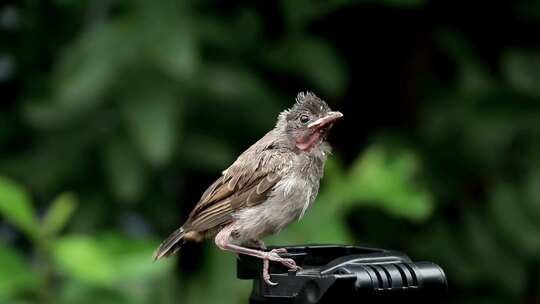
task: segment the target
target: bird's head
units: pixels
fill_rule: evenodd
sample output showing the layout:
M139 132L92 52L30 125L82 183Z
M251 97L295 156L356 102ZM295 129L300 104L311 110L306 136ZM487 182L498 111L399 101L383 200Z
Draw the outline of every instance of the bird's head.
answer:
M286 133L288 138L293 141L295 146L302 151L308 151L317 146L325 140L327 135L333 124L339 118L343 117L342 113L336 111L332 111L325 101L319 98L314 94L310 92L302 92L297 95L295 103L291 109L283 111L279 116L278 120L277 127L282 129Z

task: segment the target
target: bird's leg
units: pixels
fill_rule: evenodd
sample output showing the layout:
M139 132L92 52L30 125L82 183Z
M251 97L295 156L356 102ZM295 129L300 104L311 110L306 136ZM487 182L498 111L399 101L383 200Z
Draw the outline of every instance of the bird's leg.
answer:
M262 240L251 240L250 243L259 248L262 250L266 250L267 248L265 244ZM287 249L285 248L276 248L271 250L273 251L280 254L285 253L285 254L287 253Z
M301 269L296 264L294 260L289 258L282 258L279 254L279 250L274 249L268 252L263 251L249 248L230 243L231 234L235 227L234 223L229 225L224 228L216 235L215 240L216 245L221 249L232 252L237 253L248 255L256 257L263 259L263 278L266 283L270 285L278 285L270 280L270 276L268 272L269 265L269 261L273 261L278 262L291 269Z

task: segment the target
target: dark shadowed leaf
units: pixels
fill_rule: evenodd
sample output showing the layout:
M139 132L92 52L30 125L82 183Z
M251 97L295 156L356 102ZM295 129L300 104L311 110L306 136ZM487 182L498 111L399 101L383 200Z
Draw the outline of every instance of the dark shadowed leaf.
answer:
M281 72L303 78L312 86L323 96L336 97L340 96L343 92L347 84L346 75L346 68L338 53L330 44L323 40L315 39L307 37L291 37L290 39L279 44L275 47L269 48L268 52L267 63L273 69L277 69Z
M129 102L122 103L122 114L129 133L135 145L148 163L154 166L163 166L169 162L173 154L176 144L179 140L179 122L181 106L181 101L175 94L172 87L165 85L160 85L154 84L140 90L135 87L132 92L127 92L125 97Z
M107 181L111 190L118 199L124 202L132 203L138 200L145 189L146 174L143 162L138 155L125 140L118 139L111 142L103 147L104 169Z
M108 24L86 33L70 48L66 52L59 65L56 80L55 104L80 111L90 109L103 102L108 89L114 84L118 71L132 56L134 47L126 37L131 37L128 24L124 22L118 22L114 24Z
M472 256L476 264L475 268L481 274L481 280L487 281L515 294L517 294L525 288L526 281L525 272L525 266L524 262L518 259L509 251L502 246L502 242L498 239L494 233L493 226L491 219L481 215L477 212L473 210L469 210L465 215L464 223L466 246L470 247ZM505 276L499 275L499 267L502 263L506 266Z
M30 290L38 285L38 278L37 274L33 272L29 265L19 253L7 245L2 243L0 247L0 301L3 301L18 293Z
M535 97L540 97L540 53L536 51L535 52L523 50L512 50L505 53L502 59L502 67L504 68L505 76L509 83L517 90L522 93Z
M185 81L189 81L194 75L199 63L199 55L196 37L193 31L193 27L194 23L186 12L187 7L184 3L176 1L159 1L149 5L138 3L134 21L134 26L144 51L148 56L149 61L156 65L162 70L178 80Z

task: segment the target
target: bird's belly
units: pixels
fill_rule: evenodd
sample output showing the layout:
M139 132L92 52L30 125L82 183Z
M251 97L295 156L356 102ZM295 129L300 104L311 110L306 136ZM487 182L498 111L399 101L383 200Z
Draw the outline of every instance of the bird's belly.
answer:
M318 181L314 183L301 178L292 177L288 177L277 184L268 200L259 205L241 210L234 215L236 225L235 236L238 242L241 243L252 240L256 240L280 231L292 222L302 217L304 213L316 196L318 189Z

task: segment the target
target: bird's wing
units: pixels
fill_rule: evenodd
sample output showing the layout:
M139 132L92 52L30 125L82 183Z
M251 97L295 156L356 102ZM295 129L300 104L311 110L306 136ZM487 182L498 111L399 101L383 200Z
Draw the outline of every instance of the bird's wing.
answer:
M204 231L227 223L232 220L232 214L236 211L245 207L253 206L261 203L265 201L271 192L271 190L281 178L282 165L288 163L286 154L278 153L273 153L269 150L261 150L257 149L252 147L239 157L237 161L226 170L224 174L207 189L194 209L191 213L184 227L189 230Z

